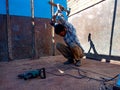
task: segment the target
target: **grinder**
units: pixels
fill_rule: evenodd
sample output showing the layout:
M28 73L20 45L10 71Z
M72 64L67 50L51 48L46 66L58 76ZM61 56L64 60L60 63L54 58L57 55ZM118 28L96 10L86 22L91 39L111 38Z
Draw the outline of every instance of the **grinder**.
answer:
M120 74L118 74L118 78L115 84L115 86L113 86L113 90L120 90Z
M45 79L46 77L45 68L40 68L42 69L38 69L24 72L24 73L18 75L18 78L26 80L33 78L40 77L41 79Z

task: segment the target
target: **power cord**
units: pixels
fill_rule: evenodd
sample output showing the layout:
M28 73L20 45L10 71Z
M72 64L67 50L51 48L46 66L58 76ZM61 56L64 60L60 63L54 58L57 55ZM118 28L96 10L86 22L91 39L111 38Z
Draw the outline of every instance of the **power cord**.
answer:
M59 68L63 68L65 69L64 70L63 72L61 69L62 73L58 74L48 71L47 70L46 68L46 73L47 73L57 76L67 76L72 77L78 79L88 78L90 80L94 80L100 82L100 85L99 90L113 90L112 87L113 89L113 84L112 86L108 85L107 86L107 82L113 81L120 75L118 74L115 76L111 78L110 76L109 79L107 75L107 78L101 77L100 78L102 79L98 79L91 77L87 76L86 73L89 72L96 74L98 74L104 76L105 76L105 75L94 72L93 71L85 70L79 68L71 65L61 65L61 66L58 66L57 68L59 71ZM68 69L72 69L77 70L78 74L78 76L69 74L64 72L65 71L70 70ZM69 66L67 67L69 68L65 68L66 66ZM49 67L49 69L51 68L53 67ZM62 66L65 66L65 67L64 67Z

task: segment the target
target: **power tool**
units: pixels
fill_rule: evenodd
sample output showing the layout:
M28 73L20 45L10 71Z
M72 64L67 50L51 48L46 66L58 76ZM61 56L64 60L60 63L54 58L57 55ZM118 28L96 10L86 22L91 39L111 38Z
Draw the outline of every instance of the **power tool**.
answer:
M18 78L26 80L33 78L40 77L41 79L45 79L46 77L45 68L40 68L42 69L39 69L27 71L23 73L18 75Z
M113 86L113 90L120 90L120 74L118 74L118 78L115 84L115 86Z

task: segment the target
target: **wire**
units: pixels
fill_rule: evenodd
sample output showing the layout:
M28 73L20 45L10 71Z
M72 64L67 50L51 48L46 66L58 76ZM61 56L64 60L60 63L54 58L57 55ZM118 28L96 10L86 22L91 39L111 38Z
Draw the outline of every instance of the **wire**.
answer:
M106 0L102 0L94 4L83 9L77 12L70 15L69 17L70 17L81 12L94 6Z
M89 70L83 70L79 68L75 67L71 65L67 65L70 66L68 68L64 67L65 68L64 71L71 69L73 69L77 70L78 74L78 76L73 75L66 73L59 74L53 73L53 69L52 71L48 71L46 70L47 73L57 76L69 76L77 79L88 78L90 81L91 79L96 81L103 82L105 80L103 78L99 79L93 78L86 75L85 75L88 71ZM66 65L60 65L62 66L58 66L58 68L56 68L57 70L59 68L61 68ZM98 73L90 71L89 72L96 74L98 74ZM49 67L49 69L52 68L54 68L56 67ZM87 71L87 72L86 73L86 71ZM101 75L101 74L100 73L100 75Z
M46 70L47 73L57 76L69 76L77 79L81 79L85 77L86 76L81 74L79 69L77 68L72 67L73 70L74 69L78 70L78 72L79 76L77 76L65 73L59 74L53 73L49 71ZM65 68L64 71L71 69L71 68ZM52 68L54 67L50 67L48 68ZM62 64L60 67L63 66ZM86 72L81 71L84 73Z
M72 77L77 79L81 79L85 78L90 80L94 80L100 82L99 89L100 90L112 90L113 86L113 85L110 84L110 86L107 82L115 80L119 75L120 74L118 74L112 78L109 77L109 79L103 78L105 77L99 77L102 79L98 79L90 77L86 75L84 75L88 72L95 73L93 74L98 74L103 76L107 76L105 75L91 71L87 70L84 70L71 65L69 65L68 66L68 67L64 67L62 66L67 66L68 65L61 65L60 66L56 65L58 66L56 69L61 68L65 68L64 71L71 69L73 69L77 70L78 74L78 76L73 75L65 73L59 74L54 73L49 71L45 71L49 74L51 74L57 76L67 76ZM48 69L53 68L55 69L55 67L49 67L50 68ZM81 74L82 71L83 74Z
M108 79L104 78L102 78L104 81L105 82L111 81L115 79L120 75L118 74L112 78Z

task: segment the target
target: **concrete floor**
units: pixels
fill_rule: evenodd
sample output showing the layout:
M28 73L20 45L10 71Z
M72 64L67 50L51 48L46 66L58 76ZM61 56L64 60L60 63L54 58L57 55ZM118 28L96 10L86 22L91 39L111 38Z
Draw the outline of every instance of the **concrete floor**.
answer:
M80 67L76 67L73 65L63 65L63 63L66 59L62 56L50 56L48 57L43 57L39 59L35 60L19 60L8 62L0 62L0 90L106 90L104 89L99 89L102 88L106 87L104 85L103 86L102 78L111 78L120 73L120 65L113 64L107 63L102 62L89 59L83 59L82 62L83 65ZM44 67L46 70L46 79L36 78L28 80L19 79L18 80L17 75L26 71L31 70L42 68ZM111 88L115 83L115 80L113 81L107 82L105 83L107 88ZM108 89L111 90L113 89Z

